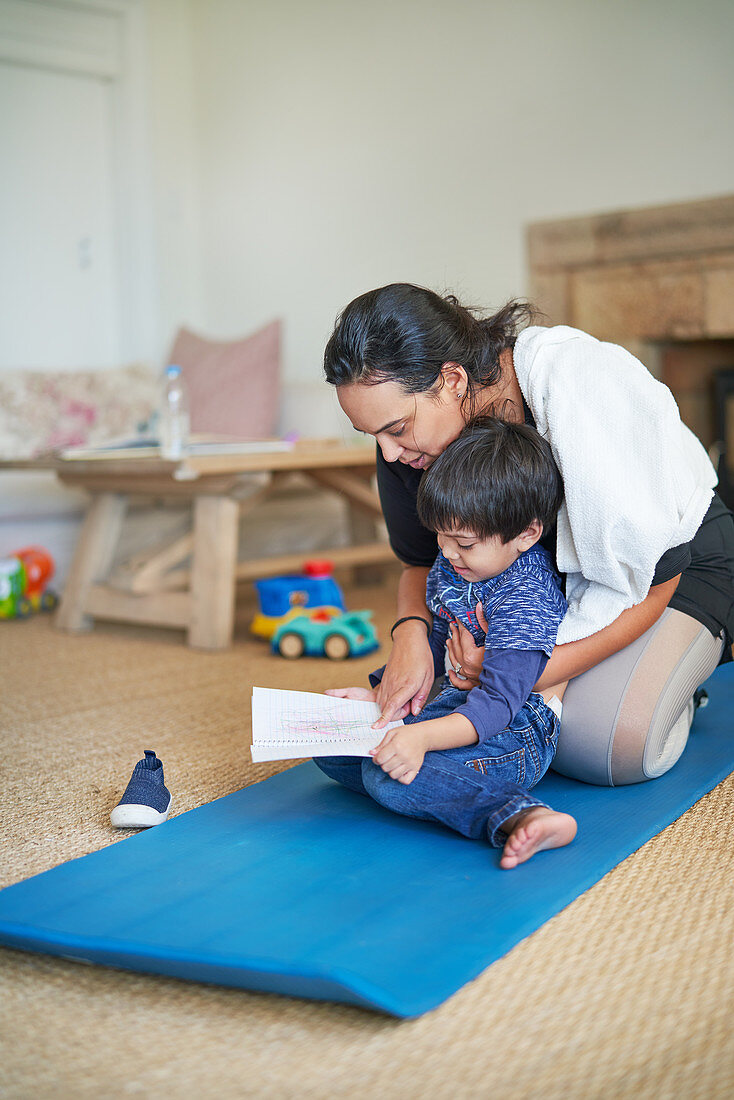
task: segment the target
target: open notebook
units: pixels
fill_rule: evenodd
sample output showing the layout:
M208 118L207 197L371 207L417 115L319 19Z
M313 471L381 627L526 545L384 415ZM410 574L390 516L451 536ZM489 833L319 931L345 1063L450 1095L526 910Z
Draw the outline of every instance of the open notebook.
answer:
M343 699L316 693L253 687L252 704L252 761L262 761L336 755L367 756L381 741L388 729L404 724L400 721L391 723L376 732L370 728L381 714L377 703Z

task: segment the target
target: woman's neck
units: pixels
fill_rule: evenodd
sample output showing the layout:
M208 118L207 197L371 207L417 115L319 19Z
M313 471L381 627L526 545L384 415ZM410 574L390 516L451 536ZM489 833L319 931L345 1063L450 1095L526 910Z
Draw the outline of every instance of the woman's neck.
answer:
M493 415L514 422L520 422L524 421L523 399L514 368L513 356L511 348L506 348L499 355L500 375L499 381L495 385L484 388L478 392L477 413Z

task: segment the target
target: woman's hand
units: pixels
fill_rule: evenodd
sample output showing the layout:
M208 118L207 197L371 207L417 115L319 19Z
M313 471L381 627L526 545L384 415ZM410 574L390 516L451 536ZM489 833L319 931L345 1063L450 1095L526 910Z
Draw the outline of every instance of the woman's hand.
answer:
M478 685L485 653L484 645L477 646L471 633L460 622L454 622L451 627L450 634L447 644L447 650L452 667L448 674L449 679L453 686L462 690L469 690ZM478 623L486 634L488 626L481 602L478 602L475 609ZM461 674L455 671L457 666L461 666Z
M375 698L381 709L381 716L373 726L374 730L382 728L390 721L397 720L409 713L418 715L425 704L434 681L434 662L427 640L425 626L421 621L409 620L400 625L395 631L393 648L384 671L382 680L376 691Z

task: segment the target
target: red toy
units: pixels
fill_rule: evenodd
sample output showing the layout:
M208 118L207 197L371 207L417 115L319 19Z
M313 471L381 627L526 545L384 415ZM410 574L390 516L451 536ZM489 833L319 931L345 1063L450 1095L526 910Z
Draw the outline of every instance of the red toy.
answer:
M14 553L2 561L0 571L3 582L0 586L0 618L23 618L35 611L51 611L58 605L58 597L46 587L54 572L54 563L52 557L41 547L27 547Z
M13 555L23 562L26 572L26 590L25 594L30 601L34 610L51 610L57 605L58 600L55 594L46 590L46 586L54 573L54 562L50 555L43 549L39 547L28 547L18 551Z

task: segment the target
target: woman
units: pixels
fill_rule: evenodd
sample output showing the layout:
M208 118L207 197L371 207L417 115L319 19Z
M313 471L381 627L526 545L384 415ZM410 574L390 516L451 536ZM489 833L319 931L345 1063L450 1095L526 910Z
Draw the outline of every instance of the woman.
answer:
M555 770L603 786L651 779L670 769L684 749L694 709L694 692L722 659L730 659L734 628L734 518L713 491L717 477L702 446L681 422L671 393L625 350L566 327L525 327L533 316L527 304L511 302L491 318L481 319L454 299L408 284L393 284L358 297L342 312L325 351L325 373L353 427L376 437L378 486L391 544L402 564L392 650L377 693L384 723L406 705L419 714L433 684L433 666L427 642L426 575L436 555L435 536L420 526L414 504L421 475L475 414L488 413L533 424L548 439L564 479L565 501L556 529L543 539L565 577L569 607L552 656L535 690L569 679ZM450 647L452 684L464 688L478 677L482 653L466 630L456 628Z

